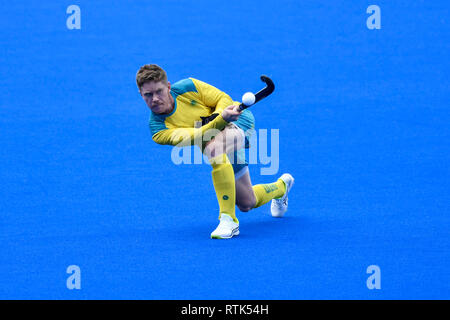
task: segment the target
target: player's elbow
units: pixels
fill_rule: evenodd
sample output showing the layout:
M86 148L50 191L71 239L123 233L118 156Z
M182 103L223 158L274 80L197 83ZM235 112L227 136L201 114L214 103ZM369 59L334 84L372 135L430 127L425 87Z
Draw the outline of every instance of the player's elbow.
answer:
M159 132L153 135L152 136L152 140L156 143L161 145L165 145L168 144L167 141L167 139L164 139L164 138Z
M161 140L159 138L158 140L157 134L156 134L152 136L152 140L156 143L159 144L163 144Z

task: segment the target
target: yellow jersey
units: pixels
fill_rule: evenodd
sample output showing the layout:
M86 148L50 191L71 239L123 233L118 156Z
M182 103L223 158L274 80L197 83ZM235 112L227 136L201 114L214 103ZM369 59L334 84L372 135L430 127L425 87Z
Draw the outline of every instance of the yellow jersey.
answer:
M164 145L176 145L181 146L194 144L197 138L201 138L206 131L211 129L222 130L229 123L223 119L222 112L228 105L238 105L239 103L232 100L230 96L211 85L196 79L189 78L177 82L172 85L170 91L175 103L173 111L169 114L159 114L151 113L149 121L149 125L153 139L156 143ZM218 115L215 119L201 127L201 117L207 117L216 112Z

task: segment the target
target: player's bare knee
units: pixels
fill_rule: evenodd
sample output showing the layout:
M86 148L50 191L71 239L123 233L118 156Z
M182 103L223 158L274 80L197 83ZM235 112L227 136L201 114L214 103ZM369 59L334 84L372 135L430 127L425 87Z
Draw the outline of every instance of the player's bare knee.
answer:
M246 206L238 205L239 210L242 212L247 212L251 210L253 208L249 206Z
M237 205L240 211L245 212L247 212L254 208L256 204L256 199L254 196L250 196L245 199L240 201Z
M208 143L204 149L203 153L207 156L210 161L213 157L214 159L215 154L213 146L212 147L211 143Z
M221 154L225 153L225 149L222 143L220 142L214 141L210 141L206 146L204 150L204 154L209 158L207 159L211 159Z
M243 212L247 212L253 209L255 205L255 202L254 202L249 199L250 200L247 200L242 203L238 204L238 206L239 210Z
M227 151L227 153L238 150L244 146L244 139L242 135L237 128L233 128L226 131L225 136L224 144L225 144Z

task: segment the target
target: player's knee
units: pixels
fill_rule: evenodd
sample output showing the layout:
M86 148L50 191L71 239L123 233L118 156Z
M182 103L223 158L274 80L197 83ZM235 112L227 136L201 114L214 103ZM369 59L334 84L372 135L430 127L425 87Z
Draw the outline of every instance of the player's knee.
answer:
M238 205L239 210L243 212L247 212L251 210L253 208L249 206Z
M204 154L210 159L211 159L221 154L226 153L223 144L217 141L210 141L206 146L204 150Z
M240 211L245 212L247 212L254 208L256 203L256 198L255 200L254 196L250 196L244 200L239 202L237 205Z

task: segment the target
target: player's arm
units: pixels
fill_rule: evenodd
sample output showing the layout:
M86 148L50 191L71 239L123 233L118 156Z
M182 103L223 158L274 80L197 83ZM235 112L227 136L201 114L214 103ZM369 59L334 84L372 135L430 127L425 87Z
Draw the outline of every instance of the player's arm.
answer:
M215 120L210 122L206 125L199 128L177 128L165 129L152 134L152 138L156 143L164 145L185 146L192 145L198 141L202 141L202 138L208 130L211 139L219 132L229 123L220 114Z
M152 138L156 143L164 145L185 146L192 145L198 141L202 141L202 138L209 130L210 138L214 137L216 131L216 134L222 130L228 124L227 120L226 122L220 114L214 121L210 122L206 125L199 128L175 128L162 130L152 135Z
M230 96L211 85L196 79L191 78L198 92L200 100L206 105L214 109L214 114L206 119L203 119L203 126L200 128L178 128L161 130L156 132L152 131L152 139L159 144L184 146L193 144L204 136L207 131L208 133L208 138L211 139L220 131L224 129L229 122L237 120L241 112L238 109L238 103L233 102Z
M208 106L214 109L213 113L221 114L224 109L229 106L236 104L229 95L213 86L209 84L199 80L191 78L198 92L200 98L206 106Z
M154 130L151 122L150 124L150 128L152 132L152 138L156 143L164 145L183 146L192 145L197 142L202 141L203 137L207 136L208 141L212 139L217 134L227 126L229 122L237 120L242 111L240 110L238 105L230 105L223 110L214 120L199 128L175 128L159 130Z

